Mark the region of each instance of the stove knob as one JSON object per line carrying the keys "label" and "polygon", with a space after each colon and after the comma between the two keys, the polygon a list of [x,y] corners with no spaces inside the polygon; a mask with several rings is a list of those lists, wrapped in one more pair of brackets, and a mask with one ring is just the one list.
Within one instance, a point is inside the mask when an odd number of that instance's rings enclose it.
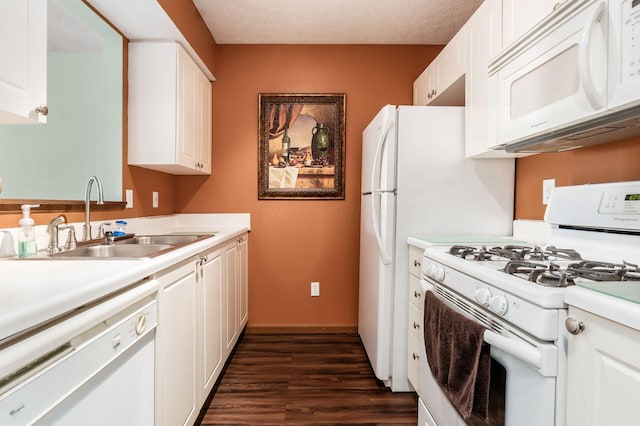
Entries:
{"label": "stove knob", "polygon": [[488,287],[481,287],[476,290],[475,294],[475,298],[478,303],[485,307],[489,307],[491,298],[491,293]]}
{"label": "stove knob", "polygon": [[434,265],[434,271],[432,277],[437,280],[441,282],[444,280],[445,276],[445,271],[444,267],[436,265]]}
{"label": "stove knob", "polygon": [[433,272],[435,268],[435,265],[433,264],[428,264],[423,267],[423,269],[425,274],[430,277],[433,277]]}
{"label": "stove knob", "polygon": [[490,309],[495,313],[501,316],[505,315],[508,309],[508,303],[506,297],[503,295],[499,295],[494,297],[490,299]]}

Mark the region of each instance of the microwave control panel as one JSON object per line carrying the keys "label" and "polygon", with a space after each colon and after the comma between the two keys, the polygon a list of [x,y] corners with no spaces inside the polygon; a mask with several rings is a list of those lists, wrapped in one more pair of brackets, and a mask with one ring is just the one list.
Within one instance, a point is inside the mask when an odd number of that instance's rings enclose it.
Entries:
{"label": "microwave control panel", "polygon": [[622,4],[622,42],[621,56],[622,63],[621,76],[623,84],[635,78],[640,78],[640,0],[628,0]]}

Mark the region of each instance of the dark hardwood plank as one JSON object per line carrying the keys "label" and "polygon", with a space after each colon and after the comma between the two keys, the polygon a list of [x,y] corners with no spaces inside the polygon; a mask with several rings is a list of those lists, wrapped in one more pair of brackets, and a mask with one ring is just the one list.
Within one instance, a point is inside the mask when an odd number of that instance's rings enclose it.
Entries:
{"label": "dark hardwood plank", "polygon": [[388,425],[417,425],[417,398],[414,392],[393,393],[375,378],[359,338],[357,334],[288,334],[245,334],[239,343],[202,418],[201,425]]}

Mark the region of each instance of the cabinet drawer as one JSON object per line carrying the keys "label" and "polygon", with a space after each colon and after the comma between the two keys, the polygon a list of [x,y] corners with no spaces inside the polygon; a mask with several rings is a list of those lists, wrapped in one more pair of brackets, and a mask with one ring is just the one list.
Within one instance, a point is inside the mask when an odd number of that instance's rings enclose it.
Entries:
{"label": "cabinet drawer", "polygon": [[410,304],[416,307],[420,311],[422,311],[424,306],[424,300],[420,284],[420,279],[414,275],[410,275],[409,278],[410,293],[409,296]]}
{"label": "cabinet drawer", "polygon": [[409,273],[419,277],[420,275],[420,268],[424,251],[424,249],[415,246],[409,245]]}
{"label": "cabinet drawer", "polygon": [[418,391],[419,387],[419,367],[420,363],[419,350],[420,341],[411,333],[409,333],[408,342],[408,366],[407,371],[408,379],[410,383],[414,390]]}
{"label": "cabinet drawer", "polygon": [[421,324],[423,323],[423,310],[420,310],[412,304],[409,305],[408,325],[410,332],[417,338],[419,338],[422,332]]}

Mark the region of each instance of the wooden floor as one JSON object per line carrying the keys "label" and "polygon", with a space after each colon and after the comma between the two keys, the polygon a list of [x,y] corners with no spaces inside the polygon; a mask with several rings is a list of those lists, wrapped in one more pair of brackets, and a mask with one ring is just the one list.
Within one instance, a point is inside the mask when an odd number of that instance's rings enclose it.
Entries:
{"label": "wooden floor", "polygon": [[357,334],[262,335],[258,334],[246,334],[241,340],[202,419],[201,425],[312,425],[316,424],[353,425],[367,425],[386,424],[415,426],[417,422],[417,398],[415,393],[393,393],[376,380]]}

